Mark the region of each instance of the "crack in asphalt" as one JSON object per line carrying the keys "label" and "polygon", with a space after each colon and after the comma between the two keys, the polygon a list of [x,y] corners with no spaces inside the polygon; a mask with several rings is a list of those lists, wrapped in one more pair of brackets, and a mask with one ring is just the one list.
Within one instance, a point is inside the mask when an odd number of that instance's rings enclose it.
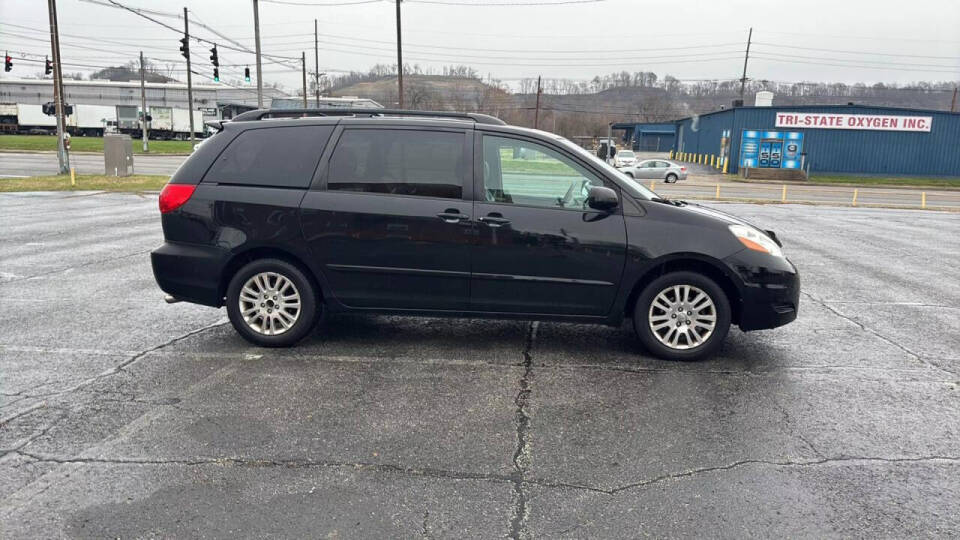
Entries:
{"label": "crack in asphalt", "polygon": [[519,390],[514,401],[516,405],[516,448],[512,458],[514,470],[510,476],[516,498],[516,503],[510,523],[510,531],[509,536],[514,539],[519,539],[522,535],[528,514],[527,503],[527,495],[524,490],[525,475],[527,466],[529,462],[529,424],[530,418],[526,409],[530,391],[530,385],[532,374],[532,351],[539,323],[535,321],[530,323],[523,354],[524,361],[523,365],[524,371],[519,381]]}
{"label": "crack in asphalt", "polygon": [[960,456],[949,456],[934,455],[928,456],[891,458],[883,457],[869,457],[855,456],[824,458],[813,460],[786,460],[782,461],[755,459],[740,460],[726,465],[718,466],[697,468],[677,473],[666,474],[650,479],[621,486],[610,490],[606,490],[605,493],[612,495],[628,490],[657,484],[665,481],[690,477],[708,473],[728,471],[747,465],[766,465],[780,467],[805,467],[844,462],[875,462],[898,463],[936,461],[955,463],[960,462]]}
{"label": "crack in asphalt", "polygon": [[771,399],[783,416],[784,422],[789,428],[792,434],[802,441],[813,454],[819,458],[823,458],[825,457],[802,432],[796,430],[796,425],[792,416],[786,407],[777,399],[774,397]]}
{"label": "crack in asphalt", "polygon": [[44,463],[69,464],[145,465],[171,465],[194,466],[208,465],[250,467],[278,467],[295,469],[302,468],[344,468],[358,471],[402,474],[419,477],[454,480],[482,480],[508,483],[513,481],[513,475],[450,470],[430,467],[408,467],[392,464],[365,462],[306,460],[251,459],[231,457],[218,458],[172,459],[101,458],[91,457],[63,457],[19,450],[10,450],[7,454],[15,454]]}
{"label": "crack in asphalt", "polygon": [[[477,480],[516,484],[516,474],[479,473],[432,468],[407,467],[393,464],[361,462],[303,460],[285,460],[229,458],[160,459],[74,457],[69,458],[30,452],[21,449],[8,452],[42,463],[68,464],[143,465],[215,466],[309,468],[349,469],[362,472],[387,473],[448,480]],[[524,486],[533,486],[556,489],[572,489],[613,496],[626,491],[658,484],[671,480],[683,479],[716,472],[724,472],[751,465],[778,467],[808,467],[841,463],[921,463],[925,462],[960,463],[960,456],[929,455],[927,456],[897,457],[845,456],[801,460],[797,459],[779,460],[751,459],[740,460],[724,465],[700,467],[674,473],[663,474],[656,477],[607,489],[601,487],[570,483],[524,478],[519,482]],[[523,529],[511,527],[511,536],[519,537]],[[524,523],[517,522],[518,527]]]}
{"label": "crack in asphalt", "polygon": [[[171,338],[167,341],[139,352],[117,365],[99,374],[84,380],[65,390],[29,397],[53,397],[75,392],[101,379],[123,372],[131,365],[153,352],[210,329],[228,324],[228,321],[219,321]],[[0,459],[10,454],[18,452],[31,443],[44,435],[68,415],[62,414],[39,432],[28,438],[23,442],[10,449],[0,449]],[[41,401],[21,411],[0,420],[0,427],[12,421],[29,415],[41,410],[48,408],[48,401]],[[59,407],[49,407],[56,410],[65,411]],[[172,404],[168,402],[154,404]]]}
{"label": "crack in asphalt", "polygon": [[922,364],[953,375],[958,374],[938,364],[933,362],[891,338],[884,335],[880,332],[841,312],[826,302],[805,291],[800,292],[811,300],[839,317],[852,323],[859,327],[864,331],[869,333],[875,336],[906,353]]}
{"label": "crack in asphalt", "polygon": [[208,330],[229,324],[229,321],[223,321],[221,320],[190,331],[172,338],[167,341],[139,352],[131,356],[126,360],[94,376],[83,380],[73,386],[66,389],[54,392],[27,395],[28,397],[37,398],[44,398],[58,396],[75,392],[101,379],[120,373],[133,364],[149,354],[174,344],[188,338]]}
{"label": "crack in asphalt", "polygon": [[41,437],[45,436],[53,428],[62,420],[67,416],[65,409],[56,408],[62,413],[38,432],[25,439],[20,443],[9,449],[0,449],[0,461],[8,455],[17,454],[24,455],[22,449]]}
{"label": "crack in asphalt", "polygon": [[428,525],[429,513],[429,509],[425,509],[422,522],[422,528],[421,535],[425,538],[431,538],[429,531]]}

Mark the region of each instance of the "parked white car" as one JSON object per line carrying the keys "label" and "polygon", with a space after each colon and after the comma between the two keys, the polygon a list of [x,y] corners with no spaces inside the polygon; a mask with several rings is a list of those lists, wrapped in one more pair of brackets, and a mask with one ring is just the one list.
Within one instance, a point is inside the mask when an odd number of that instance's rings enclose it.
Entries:
{"label": "parked white car", "polygon": [[615,154],[614,161],[614,166],[620,168],[618,167],[623,167],[630,166],[635,164],[637,159],[635,153],[630,150],[620,150]]}

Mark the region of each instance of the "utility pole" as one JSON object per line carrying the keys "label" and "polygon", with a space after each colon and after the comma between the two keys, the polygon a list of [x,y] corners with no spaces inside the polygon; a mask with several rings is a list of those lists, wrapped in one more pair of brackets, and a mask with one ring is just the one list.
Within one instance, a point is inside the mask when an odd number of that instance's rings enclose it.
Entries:
{"label": "utility pole", "polygon": [[541,76],[538,76],[537,88],[536,97],[535,114],[534,125],[534,129],[538,129],[539,123],[540,99],[542,91],[541,86]]}
{"label": "utility pole", "polygon": [[958,95],[958,87],[955,86],[955,87],[952,98],[951,105],[951,112],[956,112],[956,108]]}
{"label": "utility pole", "polygon": [[186,40],[187,48],[186,54],[187,78],[188,109],[189,115],[190,136],[191,146],[195,143],[195,131],[193,110],[194,104],[192,97],[192,84],[191,63],[189,49],[189,28],[187,7],[183,7],[184,17],[184,21],[185,25],[184,36]]}
{"label": "utility pole", "polygon": [[401,26],[401,0],[396,0],[396,22],[397,32],[398,82],[398,108],[403,110],[404,106],[403,72],[402,51]]}
{"label": "utility pole", "polygon": [[749,30],[747,46],[746,47],[744,64],[743,73],[741,78],[740,97],[741,103],[744,98],[745,86],[747,70],[747,66],[749,57],[749,52],[752,39],[752,26]]}
{"label": "utility pole", "polygon": [[315,82],[316,86],[315,90],[316,102],[317,108],[319,108],[320,98],[320,76],[319,67],[318,44],[318,22],[315,18]]}
{"label": "utility pole", "polygon": [[257,72],[257,90],[258,108],[263,109],[263,95],[262,76],[261,53],[259,19],[258,0],[253,0],[255,31],[256,74]]}
{"label": "utility pole", "polygon": [[140,61],[141,95],[141,105],[142,115],[141,119],[142,123],[142,147],[144,153],[148,152],[148,138],[147,115],[147,111],[145,93],[145,63],[143,53],[144,52],[140,51]]}
{"label": "utility pole", "polygon": [[54,98],[57,122],[57,126],[59,173],[64,175],[70,171],[69,154],[64,141],[65,128],[64,105],[64,97],[63,88],[58,25],[55,0],[48,0],[49,20],[51,36],[52,56],[54,64]]}
{"label": "utility pole", "polygon": [[307,80],[306,76],[305,51],[302,51],[302,56],[301,60],[302,66],[303,93],[303,107],[306,108],[308,107]]}

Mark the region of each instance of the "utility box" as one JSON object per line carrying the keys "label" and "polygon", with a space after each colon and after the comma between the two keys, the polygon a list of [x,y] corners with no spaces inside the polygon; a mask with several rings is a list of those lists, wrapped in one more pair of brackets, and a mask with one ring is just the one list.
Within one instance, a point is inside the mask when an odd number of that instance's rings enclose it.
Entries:
{"label": "utility box", "polygon": [[134,165],[132,147],[132,141],[129,135],[116,134],[112,135],[105,135],[103,139],[104,145],[105,175],[110,176],[125,177],[133,174]]}

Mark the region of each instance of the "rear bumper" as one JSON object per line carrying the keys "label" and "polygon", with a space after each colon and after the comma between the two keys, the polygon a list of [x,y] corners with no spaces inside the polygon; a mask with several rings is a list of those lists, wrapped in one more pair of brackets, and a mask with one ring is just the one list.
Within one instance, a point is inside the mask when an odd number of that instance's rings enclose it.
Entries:
{"label": "rear bumper", "polygon": [[167,242],[151,253],[151,261],[155,279],[162,290],[176,299],[219,308],[223,304],[220,288],[220,278],[230,252],[216,247]]}
{"label": "rear bumper", "polygon": [[727,262],[740,276],[743,280],[738,326],[744,331],[768,329],[786,325],[798,317],[800,287],[800,280],[796,268],[786,259],[776,258],[747,250],[729,258]]}

